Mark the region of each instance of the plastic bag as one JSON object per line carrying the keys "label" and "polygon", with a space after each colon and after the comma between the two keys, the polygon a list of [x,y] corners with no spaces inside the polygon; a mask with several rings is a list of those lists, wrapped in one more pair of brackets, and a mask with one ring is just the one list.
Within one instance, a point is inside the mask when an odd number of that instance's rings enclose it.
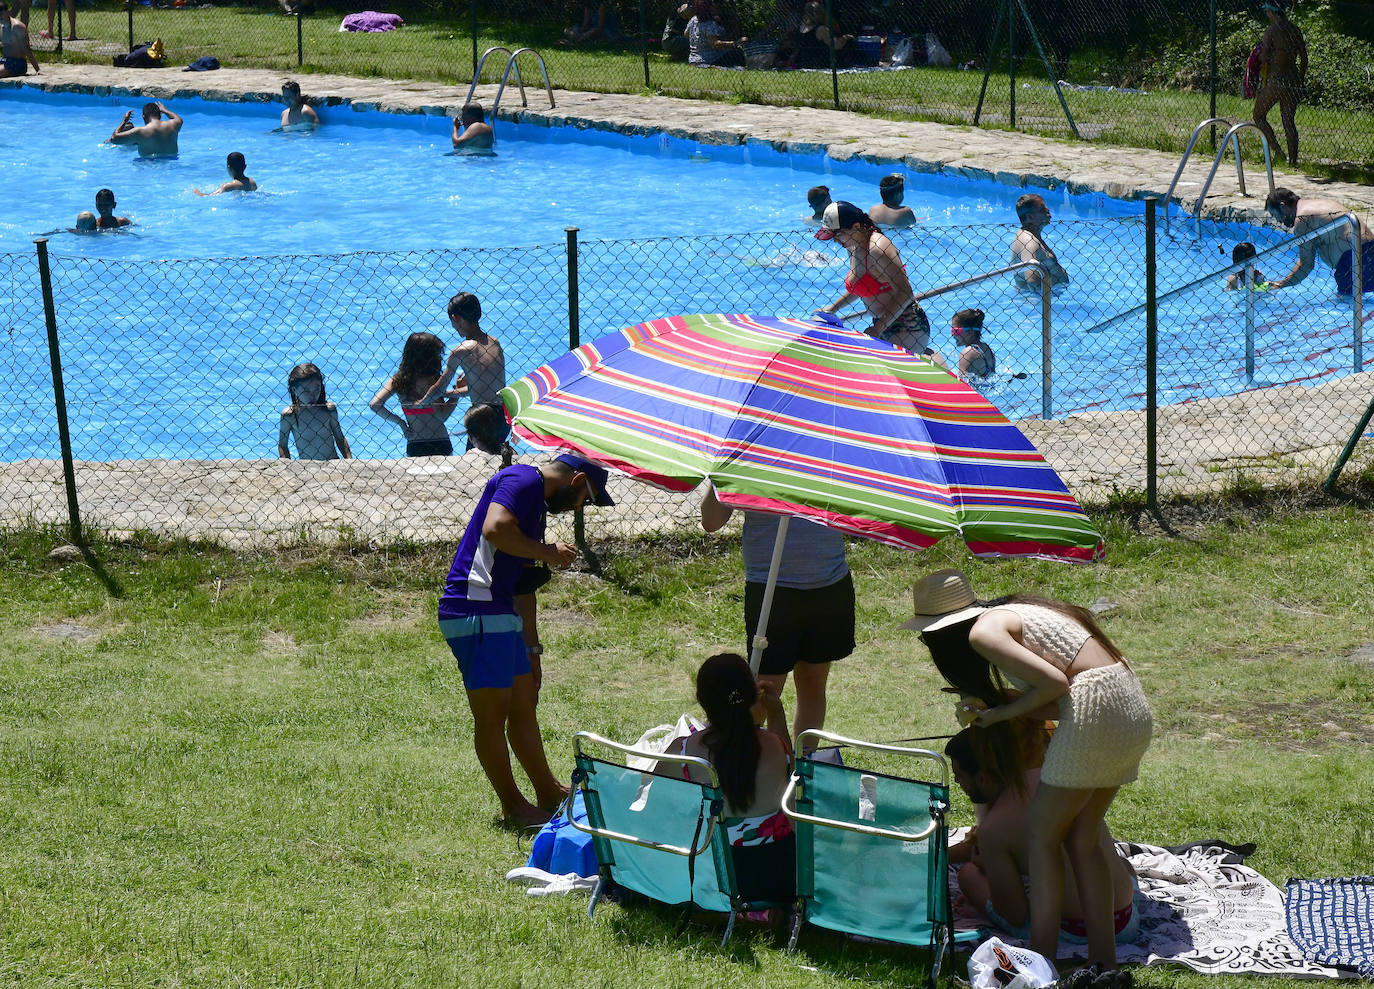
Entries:
{"label": "plastic bag", "polygon": [[1009,945],[997,937],[992,937],[978,946],[970,957],[968,964],[969,981],[973,989],[1039,989],[1053,984],[1058,976],[1052,963],[1042,955],[1028,949]]}
{"label": "plastic bag", "polygon": [[[664,753],[675,739],[684,738],[704,728],[705,724],[689,713],[685,713],[678,718],[675,725],[662,724],[646,730],[634,744],[633,748],[656,753]],[[626,766],[646,772],[652,771],[657,761],[649,758],[631,756],[626,759]]]}
{"label": "plastic bag", "polygon": [[913,43],[911,37],[904,37],[897,43],[892,52],[890,62],[893,66],[905,66],[914,64]]}
{"label": "plastic bag", "polygon": [[927,32],[925,37],[926,53],[926,65],[949,67],[952,63],[952,59],[949,53],[942,45],[933,32]]}

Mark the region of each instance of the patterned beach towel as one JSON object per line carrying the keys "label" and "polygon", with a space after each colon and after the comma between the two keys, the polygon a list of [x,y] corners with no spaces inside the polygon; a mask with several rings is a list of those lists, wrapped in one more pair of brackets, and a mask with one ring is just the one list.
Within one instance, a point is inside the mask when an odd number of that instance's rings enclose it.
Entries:
{"label": "patterned beach towel", "polygon": [[1364,978],[1374,980],[1374,875],[1348,878],[1322,879],[1293,879],[1287,883],[1287,921],[1289,935],[1305,956],[1313,961],[1357,970]]}
{"label": "patterned beach towel", "polygon": [[[1205,974],[1263,974],[1302,978],[1339,978],[1340,971],[1305,958],[1288,934],[1283,892],[1260,873],[1236,861],[1238,856],[1218,845],[1201,845],[1180,850],[1178,854],[1157,846],[1120,842],[1116,845],[1137,873],[1140,895],[1136,900],[1141,912],[1140,933],[1134,942],[1117,945],[1119,961],[1146,964],[1180,964]],[[982,921],[960,896],[956,898],[956,929],[977,929]],[[1061,942],[1060,953],[1070,957],[1086,957],[1086,946]],[[1003,940],[1020,943],[1002,933]],[[954,881],[951,894],[959,893]]]}

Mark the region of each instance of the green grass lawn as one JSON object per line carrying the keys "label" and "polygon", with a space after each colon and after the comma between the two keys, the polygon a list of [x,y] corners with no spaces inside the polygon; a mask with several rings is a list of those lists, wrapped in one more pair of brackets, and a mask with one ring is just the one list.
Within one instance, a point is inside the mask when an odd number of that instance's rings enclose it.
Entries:
{"label": "green grass lawn", "polygon": [[[302,21],[304,65],[297,69],[296,24],[274,6],[268,8],[160,9],[135,7],[134,41],[162,38],[172,65],[213,53],[225,66],[255,66],[289,72],[323,72],[439,81],[465,87],[472,78],[472,38],[468,21],[416,21],[396,31],[379,34],[339,33],[337,15],[318,14]],[[648,84],[641,54],[627,49],[573,49],[557,46],[553,32],[519,33],[484,25],[478,40],[479,52],[498,44],[514,49],[530,43],[543,53],[554,86],[571,90],[632,93],[649,92],[714,100],[789,105],[834,106],[831,76],[822,72],[736,72],[690,67],[651,53]],[[1146,94],[1065,90],[1066,99],[1085,140],[1181,153],[1195,124],[1211,115],[1207,93],[1157,91]],[[893,118],[971,123],[983,73],[924,67],[896,73],[847,74],[839,77],[841,108]],[[1302,106],[1298,116],[1304,167],[1327,173],[1347,162],[1374,168],[1374,116]],[[1029,58],[1017,78],[1017,130],[1067,137],[1070,132],[1055,94]],[[103,3],[77,15],[82,42],[63,53],[68,60],[103,62],[128,43],[127,12]],[[986,126],[1009,127],[1008,75],[1004,71],[992,75],[982,121]],[[1235,120],[1249,119],[1251,102],[1221,95],[1217,113]],[[540,85],[537,63],[522,59],[521,72],[532,93]],[[1260,162],[1259,140],[1248,130],[1244,136],[1246,158]],[[505,62],[493,57],[484,73],[485,81],[498,82]],[[195,78],[195,84],[214,85],[213,75]]]}
{"label": "green grass lawn", "polygon": [[[766,931],[741,931],[724,951],[700,928],[676,940],[669,911],[605,904],[588,923],[584,898],[532,900],[501,878],[528,850],[495,820],[496,806],[473,755],[463,687],[432,617],[452,547],[400,551],[305,548],[258,556],[145,540],[95,546],[96,564],[50,562],[51,534],[7,534],[0,543],[0,717],[0,983],[21,986],[834,986],[912,986],[923,976],[923,954],[809,932],[792,956]],[[1374,669],[1347,657],[1374,638],[1374,530],[1368,510],[1332,507],[1282,514],[1229,514],[1147,535],[1122,516],[1101,516],[1109,558],[1090,569],[1031,562],[973,563],[953,544],[917,556],[858,541],[850,546],[860,605],[857,653],[833,671],[829,728],[879,740],[949,732],[953,715],[923,648],[895,626],[910,613],[908,582],[921,572],[962,564],[986,596],[1027,587],[1086,604],[1103,597],[1119,605],[1103,621],[1139,669],[1157,716],[1157,734],[1138,783],[1124,788],[1109,817],[1118,835],[1162,845],[1209,837],[1260,843],[1251,864],[1271,878],[1367,873],[1374,858]],[[569,736],[582,727],[626,740],[691,708],[691,673],[708,653],[743,644],[738,538],[683,537],[598,546],[605,572],[562,574],[541,593],[546,679],[540,711],[548,749],[561,773],[570,770]],[[1188,972],[1148,969],[1137,977],[1146,986],[1215,985]],[[60,623],[76,623],[94,633],[81,639],[59,637]],[[968,803],[956,795],[955,821],[970,820]]]}

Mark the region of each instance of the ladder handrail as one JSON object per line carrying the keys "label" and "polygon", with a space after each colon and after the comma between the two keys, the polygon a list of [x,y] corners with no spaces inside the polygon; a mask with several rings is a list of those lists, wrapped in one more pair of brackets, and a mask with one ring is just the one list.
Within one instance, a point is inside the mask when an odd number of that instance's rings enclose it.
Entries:
{"label": "ladder handrail", "polygon": [[1197,140],[1203,129],[1211,125],[1220,124],[1230,127],[1230,121],[1223,118],[1210,118],[1198,124],[1186,146],[1185,151],[1164,198],[1165,207],[1163,218],[1164,233],[1167,235],[1169,231],[1169,208],[1172,201],[1173,194]]}
{"label": "ladder handrail", "polygon": [[495,52],[500,51],[507,53],[513,60],[513,55],[510,49],[504,46],[493,46],[485,51],[478,62],[471,84],[464,100],[464,105],[471,102],[483,68],[488,57]]}
{"label": "ladder handrail", "polygon": [[1039,261],[1020,261],[1005,267],[983,273],[933,289],[916,294],[913,301],[918,302],[994,278],[1028,269],[1036,269],[1040,274],[1042,320],[1042,419],[1048,420],[1052,418],[1052,306],[1051,278],[1047,267]]}
{"label": "ladder handrail", "polygon": [[533,54],[538,61],[551,108],[556,106],[552,92],[549,78],[544,60],[539,52],[531,47],[522,47],[511,54],[501,80],[492,110],[493,118],[499,105],[509,74],[514,68],[520,91],[523,107],[528,107],[528,102],[520,75],[517,62],[518,56],[527,52]]}
{"label": "ladder handrail", "polygon": [[1270,193],[1275,189],[1269,148],[1267,138],[1254,121],[1241,121],[1230,128],[1220,144],[1211,170],[1198,197],[1195,207],[1195,216],[1199,238],[1201,234],[1202,211],[1206,195],[1221,163],[1228,142],[1232,145],[1237,171],[1240,195],[1247,195],[1245,185],[1239,143],[1238,132],[1246,128],[1253,128],[1260,134]]}

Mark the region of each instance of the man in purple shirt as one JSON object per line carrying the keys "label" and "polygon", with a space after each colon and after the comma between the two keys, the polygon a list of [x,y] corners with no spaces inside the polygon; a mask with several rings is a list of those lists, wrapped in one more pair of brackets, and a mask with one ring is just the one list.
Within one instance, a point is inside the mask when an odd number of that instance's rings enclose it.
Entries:
{"label": "man in purple shirt", "polygon": [[[457,551],[437,610],[440,628],[458,662],[474,719],[474,747],[483,769],[500,800],[503,820],[522,825],[545,822],[567,792],[548,767],[536,714],[537,691],[515,602],[516,585],[528,560],[567,568],[577,555],[572,544],[544,542],[546,514],[572,511],[588,501],[605,507],[614,503],[606,492],[607,470],[578,457],[566,454],[543,466],[513,465],[498,472],[485,486]],[[527,801],[515,782],[510,760],[511,749],[534,785],[536,804]]]}

